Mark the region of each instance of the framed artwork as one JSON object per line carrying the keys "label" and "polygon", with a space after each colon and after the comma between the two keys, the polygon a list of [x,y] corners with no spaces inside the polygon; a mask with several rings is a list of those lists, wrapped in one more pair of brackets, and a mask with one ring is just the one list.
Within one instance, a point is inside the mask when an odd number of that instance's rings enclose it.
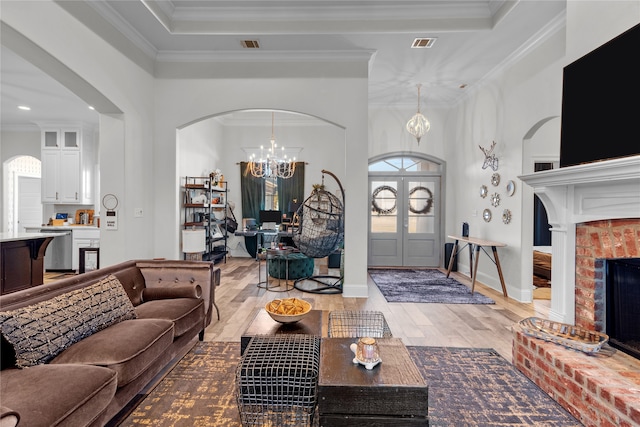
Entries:
{"label": "framed artwork", "polygon": [[81,274],[86,272],[95,270],[99,269],[99,247],[86,247],[79,249],[79,273]]}

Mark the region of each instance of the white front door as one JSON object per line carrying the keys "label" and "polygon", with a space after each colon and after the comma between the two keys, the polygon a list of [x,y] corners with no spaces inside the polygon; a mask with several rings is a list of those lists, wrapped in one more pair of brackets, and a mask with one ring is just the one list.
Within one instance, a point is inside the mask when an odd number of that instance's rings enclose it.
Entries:
{"label": "white front door", "polygon": [[443,235],[444,225],[442,200],[445,200],[443,178],[446,174],[445,163],[440,159],[422,154],[404,152],[395,154],[391,153],[371,159],[369,165],[369,185],[370,203],[368,257],[368,265],[372,267],[414,267],[431,268],[443,265]]}
{"label": "white front door", "polygon": [[369,191],[371,208],[369,222],[369,236],[368,265],[373,266],[403,266],[403,254],[405,214],[399,202],[402,198],[403,187],[401,178],[393,176],[377,176],[369,178]]}
{"label": "white front door", "polygon": [[441,255],[440,220],[439,210],[440,200],[440,176],[417,176],[413,173],[412,176],[377,176],[368,178],[371,201],[369,239],[369,266],[412,267],[439,267]]}
{"label": "white front door", "polygon": [[415,177],[404,178],[403,207],[404,222],[403,227],[403,266],[420,267],[438,267],[440,263],[441,246],[440,238],[439,215],[435,215],[440,205],[440,177]]}

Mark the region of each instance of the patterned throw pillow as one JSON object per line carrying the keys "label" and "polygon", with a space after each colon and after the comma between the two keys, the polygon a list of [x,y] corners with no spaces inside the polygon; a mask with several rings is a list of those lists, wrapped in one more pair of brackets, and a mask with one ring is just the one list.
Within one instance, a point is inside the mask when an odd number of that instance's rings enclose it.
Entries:
{"label": "patterned throw pillow", "polygon": [[120,321],[136,318],[135,310],[119,280],[112,274],[99,282],[81,289],[69,292],[39,303],[9,311],[0,312],[0,331],[4,337],[14,348],[16,355],[16,366],[23,368],[48,362],[68,347],[86,337]]}

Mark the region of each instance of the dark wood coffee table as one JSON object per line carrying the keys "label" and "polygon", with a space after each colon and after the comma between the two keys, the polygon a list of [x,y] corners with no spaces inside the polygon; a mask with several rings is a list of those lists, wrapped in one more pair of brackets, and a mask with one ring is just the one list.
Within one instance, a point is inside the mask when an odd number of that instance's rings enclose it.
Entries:
{"label": "dark wood coffee table", "polygon": [[318,390],[318,409],[320,426],[340,427],[345,426],[428,426],[428,386],[410,357],[408,351],[400,339],[394,338],[376,338],[382,362],[370,371],[360,364],[353,364],[353,354],[349,346],[357,340],[353,338],[323,338],[320,350],[320,368]]}
{"label": "dark wood coffee table", "polygon": [[260,309],[241,337],[241,354],[243,354],[252,337],[259,335],[298,334],[303,334],[314,335],[320,337],[327,336],[328,311],[318,310],[311,310],[308,315],[298,322],[287,324],[279,323],[272,319],[264,309]]}

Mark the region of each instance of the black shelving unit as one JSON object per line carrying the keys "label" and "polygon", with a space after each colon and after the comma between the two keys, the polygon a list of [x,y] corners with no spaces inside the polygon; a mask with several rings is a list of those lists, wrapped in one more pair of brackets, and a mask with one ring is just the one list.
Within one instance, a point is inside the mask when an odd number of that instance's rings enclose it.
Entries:
{"label": "black shelving unit", "polygon": [[[206,240],[205,251],[202,255],[202,259],[217,262],[222,260],[226,263],[228,233],[221,225],[225,223],[227,214],[227,182],[213,183],[209,177],[185,177],[184,189],[184,220],[183,225],[184,229],[199,228],[205,228]],[[216,213],[222,214],[216,217]],[[185,260],[188,255],[184,254]]]}

